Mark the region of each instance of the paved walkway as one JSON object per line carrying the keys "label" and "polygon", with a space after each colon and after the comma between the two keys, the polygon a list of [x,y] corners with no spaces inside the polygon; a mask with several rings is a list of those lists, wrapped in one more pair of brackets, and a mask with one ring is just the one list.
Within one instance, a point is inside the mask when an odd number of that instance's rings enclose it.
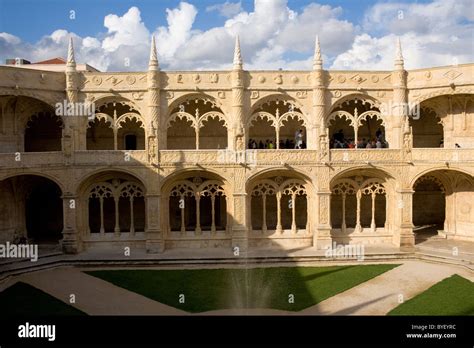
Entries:
{"label": "paved walkway", "polygon": [[[175,308],[155,301],[138,294],[119,287],[95,277],[86,274],[75,268],[68,267],[36,272],[22,275],[16,278],[15,281],[22,281],[31,285],[61,300],[90,315],[180,315],[187,313]],[[76,304],[70,304],[69,299],[71,294],[75,294]]]}
{"label": "paved walkway", "polygon": [[[457,266],[416,261],[405,261],[399,266],[372,279],[300,312],[290,312],[268,309],[219,310],[202,313],[206,315],[324,315],[384,315],[398,305],[399,295],[403,295],[404,300],[411,298],[427,289],[436,283],[456,273],[474,282],[474,273]],[[75,307],[91,315],[180,315],[188,313],[155,301],[102,280],[88,275],[73,267],[62,267],[54,269],[25,274],[10,279],[0,285],[0,291],[18,281],[22,281],[42,290],[63,301],[68,303],[70,294],[75,294],[76,300]],[[146,269],[159,269],[163,267],[152,267]]]}
{"label": "paved walkway", "polygon": [[438,282],[456,273],[474,282],[474,273],[449,265],[431,263],[416,261],[406,261],[401,265],[372,279],[300,312],[298,314],[342,315],[385,315],[392,309],[399,305],[399,296],[401,295],[405,301],[424,291]]}

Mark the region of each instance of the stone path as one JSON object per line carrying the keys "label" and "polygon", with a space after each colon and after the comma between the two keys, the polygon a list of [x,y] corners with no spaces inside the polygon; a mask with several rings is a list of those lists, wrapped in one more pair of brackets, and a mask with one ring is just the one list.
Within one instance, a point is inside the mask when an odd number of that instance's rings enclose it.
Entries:
{"label": "stone path", "polygon": [[[456,273],[474,282],[474,273],[456,266],[418,261],[404,261],[401,265],[372,279],[300,312],[290,312],[268,309],[257,309],[219,310],[201,313],[207,315],[377,315],[384,315],[398,305],[399,295],[403,295],[405,301],[422,292],[436,283]],[[22,281],[42,290],[63,301],[68,303],[70,294],[75,294],[76,299],[75,307],[91,315],[182,315],[188,313],[152,300],[133,292],[121,288],[100,279],[88,275],[70,266],[20,275],[0,284],[0,291],[18,281]]]}
{"label": "stone path", "polygon": [[71,305],[84,312],[91,315],[181,315],[187,313],[180,310],[155,301],[138,294],[119,287],[95,277],[86,274],[75,268],[67,267],[50,270],[36,272],[19,276],[16,280],[25,282],[69,304],[70,295],[74,294],[76,298],[76,303]]}
{"label": "stone path", "polygon": [[405,301],[424,291],[438,282],[456,273],[474,282],[474,274],[466,270],[448,265],[438,264],[416,261],[405,261],[403,264],[368,281],[302,311],[298,314],[321,315],[385,315],[392,309],[399,305],[399,296],[402,295]]}

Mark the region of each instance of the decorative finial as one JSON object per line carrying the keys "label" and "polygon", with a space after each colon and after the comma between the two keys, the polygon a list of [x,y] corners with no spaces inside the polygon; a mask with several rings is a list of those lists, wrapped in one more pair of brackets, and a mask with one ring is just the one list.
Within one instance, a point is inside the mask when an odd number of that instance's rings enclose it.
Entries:
{"label": "decorative finial", "polygon": [[315,44],[314,54],[313,61],[313,69],[322,69],[322,59],[320,45],[319,37],[320,36],[316,35]]}
{"label": "decorative finial", "polygon": [[403,57],[402,53],[401,42],[400,37],[397,37],[396,50],[396,60],[401,62],[402,64],[403,62]]}
{"label": "decorative finial", "polygon": [[156,36],[152,35],[150,53],[149,66],[149,70],[158,70],[159,68],[159,66],[157,54],[155,39],[155,37]]}
{"label": "decorative finial", "polygon": [[239,37],[240,36],[236,35],[235,44],[234,54],[234,58],[233,63],[234,69],[238,69],[241,70],[243,66],[243,62],[242,60],[240,44]]}
{"label": "decorative finial", "polygon": [[73,41],[72,35],[69,39],[68,51],[67,60],[67,67],[74,68],[76,67],[76,63],[74,54]]}

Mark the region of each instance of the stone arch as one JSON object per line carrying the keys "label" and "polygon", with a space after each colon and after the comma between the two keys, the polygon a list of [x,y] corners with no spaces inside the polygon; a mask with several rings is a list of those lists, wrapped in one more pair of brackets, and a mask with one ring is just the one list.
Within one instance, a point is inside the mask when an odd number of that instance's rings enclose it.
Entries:
{"label": "stone arch", "polygon": [[385,119],[383,116],[380,102],[376,99],[367,95],[355,94],[351,94],[340,99],[332,105],[329,113],[325,119],[325,123],[329,130],[330,144],[330,148],[372,148],[377,146],[382,147],[388,147],[385,137]]}
{"label": "stone arch", "polygon": [[311,204],[310,200],[313,194],[310,181],[300,174],[286,170],[274,170],[272,171],[260,172],[247,180],[247,187],[248,205],[250,213],[248,218],[249,232],[255,236],[277,238],[288,236],[295,236],[306,237],[310,235],[310,217],[308,213]]}
{"label": "stone arch", "polygon": [[[304,141],[306,129],[308,125],[308,117],[304,114],[302,105],[295,99],[287,95],[281,94],[272,94],[259,100],[252,106],[250,115],[245,122],[247,135],[249,140],[248,145],[249,148],[274,148],[278,149],[283,148],[305,148],[306,142]],[[295,136],[301,130],[301,136]],[[267,142],[273,144],[265,146]]]}
{"label": "stone arch", "polygon": [[[94,120],[88,122],[87,135],[87,148],[91,150],[145,150],[145,120],[133,103],[124,98],[115,99],[103,98],[100,104],[95,104],[96,110]],[[133,135],[133,141],[127,141],[127,135],[130,140]]]}
{"label": "stone arch", "polygon": [[[466,177],[470,178],[474,178],[474,173],[470,171],[463,168],[450,166],[449,168],[445,166],[434,166],[436,167],[432,167],[428,168],[416,173],[410,181],[409,185],[412,190],[416,182],[419,178],[432,172],[440,171],[453,172],[453,173],[457,172],[466,175]],[[444,180],[443,182],[442,180],[443,184],[445,184]]]}
{"label": "stone arch", "polygon": [[80,229],[83,233],[82,239],[86,242],[86,246],[105,239],[117,242],[124,238],[135,239],[143,239],[146,226],[146,215],[145,206],[146,186],[138,177],[123,170],[101,170],[89,174],[78,184],[78,198],[80,209],[79,223]]}
{"label": "stone arch", "polygon": [[143,110],[141,110],[140,106],[129,98],[120,95],[112,94],[104,94],[96,96],[92,93],[90,98],[86,98],[86,100],[90,100],[90,102],[93,102],[96,109],[100,108],[104,105],[112,103],[118,103],[124,106],[127,106],[131,112],[135,112],[141,115],[143,114]]}
{"label": "stone arch", "polygon": [[26,125],[24,135],[24,148],[25,152],[62,151],[62,131],[64,127],[62,119],[58,116],[50,112],[39,112],[30,117]]}
{"label": "stone arch", "polygon": [[184,95],[173,102],[168,109],[165,126],[168,149],[202,149],[227,148],[227,130],[229,126],[227,117],[222,110],[221,105],[212,97],[202,93],[193,93]]}
{"label": "stone arch", "polygon": [[382,104],[378,99],[374,97],[367,94],[359,93],[352,93],[347,95],[346,95],[339,98],[334,101],[329,109],[329,111],[328,115],[330,114],[337,109],[341,105],[351,101],[356,100],[364,104],[368,103],[373,106],[371,107],[380,109]]}
{"label": "stone arch", "polygon": [[463,94],[474,94],[474,89],[472,88],[457,88],[454,90],[451,88],[442,88],[437,90],[426,93],[413,98],[411,101],[415,104],[420,104],[425,101],[432,98],[440,96],[458,95]]}
{"label": "stone arch", "polygon": [[57,179],[45,174],[38,174],[31,172],[29,173],[22,173],[12,174],[0,181],[0,241],[7,241],[19,244],[29,243],[36,244],[54,244],[59,250],[59,243],[62,237],[63,227],[63,188],[61,184]]}
{"label": "stone arch", "polygon": [[226,191],[229,195],[232,194],[233,186],[230,180],[224,176],[217,170],[210,168],[203,169],[198,167],[193,167],[191,168],[181,169],[173,172],[164,177],[161,183],[160,190],[162,192],[167,192],[170,190],[170,186],[175,182],[185,178],[194,176],[199,175],[203,175],[213,180],[218,180],[223,182],[226,187],[227,191]]}
{"label": "stone arch", "polygon": [[340,242],[349,243],[353,240],[363,240],[369,236],[375,234],[382,236],[388,241],[390,219],[394,218],[390,214],[390,197],[394,195],[394,181],[392,176],[388,173],[380,169],[368,168],[352,168],[340,173],[333,178],[330,183],[331,195],[331,222],[333,238]]}
{"label": "stone arch", "polygon": [[0,96],[0,103],[2,110],[0,117],[0,133],[7,134],[16,138],[16,141],[11,141],[3,145],[6,152],[24,151],[28,152],[61,151],[62,143],[63,119],[55,114],[55,106],[49,103],[35,94],[18,96],[9,94],[11,95]]}
{"label": "stone arch", "polygon": [[[211,238],[226,238],[230,229],[231,217],[230,210],[231,206],[229,198],[232,197],[232,192],[223,177],[217,174],[206,171],[192,170],[186,170],[166,178],[162,186],[163,228],[169,246],[185,244],[186,239],[200,240],[204,237]],[[207,232],[211,235],[204,236]]]}
{"label": "stone arch", "polygon": [[57,103],[62,103],[65,98],[65,92],[53,92],[49,91],[45,92],[37,91],[31,91],[24,89],[15,90],[12,94],[12,88],[0,88],[0,97],[8,96],[17,97],[22,97],[34,99],[38,100],[45,103],[50,107],[54,109]]}
{"label": "stone arch", "polygon": [[281,166],[275,166],[260,170],[254,173],[249,177],[246,180],[245,186],[247,191],[249,188],[249,186],[253,185],[254,181],[271,176],[271,175],[276,176],[280,175],[281,176],[290,176],[291,173],[294,177],[303,181],[309,184],[308,190],[315,191],[317,183],[313,181],[307,173],[298,168],[291,168],[291,172],[287,167]]}
{"label": "stone arch", "polygon": [[412,214],[412,219],[414,227],[415,239],[417,243],[440,235],[446,238],[474,241],[474,204],[474,177],[465,171],[455,168],[432,168],[419,173],[412,182],[413,195]]}
{"label": "stone arch", "polygon": [[432,148],[441,147],[454,148],[459,146],[465,148],[470,148],[474,147],[474,141],[470,140],[473,134],[474,126],[470,116],[474,114],[474,94],[464,93],[443,94],[433,93],[430,98],[425,98],[411,107],[409,121],[413,139],[413,147],[424,148]]}

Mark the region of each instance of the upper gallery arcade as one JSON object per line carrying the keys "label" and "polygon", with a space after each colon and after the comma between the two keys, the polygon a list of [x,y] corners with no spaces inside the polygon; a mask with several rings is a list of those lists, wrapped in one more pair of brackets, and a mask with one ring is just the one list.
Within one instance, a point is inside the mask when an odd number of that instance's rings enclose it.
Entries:
{"label": "upper gallery arcade", "polygon": [[[39,224],[61,242],[65,252],[76,252],[98,243],[134,243],[154,252],[176,247],[212,247],[244,244],[250,247],[324,247],[334,240],[346,243],[390,243],[401,247],[415,244],[416,226],[433,226],[450,238],[474,241],[474,164],[474,64],[405,70],[400,41],[395,42],[394,68],[390,71],[346,71],[324,70],[319,41],[316,37],[312,71],[245,71],[237,36],[232,69],[227,71],[161,71],[153,37],[147,72],[98,72],[77,69],[72,40],[69,45],[65,71],[52,71],[0,65],[0,222],[0,240],[10,240],[23,234],[26,238],[40,238]],[[57,115],[58,104],[93,105],[93,115]],[[41,206],[41,197],[46,197],[58,212],[46,224],[34,207]],[[428,198],[430,204],[419,204]]]}

